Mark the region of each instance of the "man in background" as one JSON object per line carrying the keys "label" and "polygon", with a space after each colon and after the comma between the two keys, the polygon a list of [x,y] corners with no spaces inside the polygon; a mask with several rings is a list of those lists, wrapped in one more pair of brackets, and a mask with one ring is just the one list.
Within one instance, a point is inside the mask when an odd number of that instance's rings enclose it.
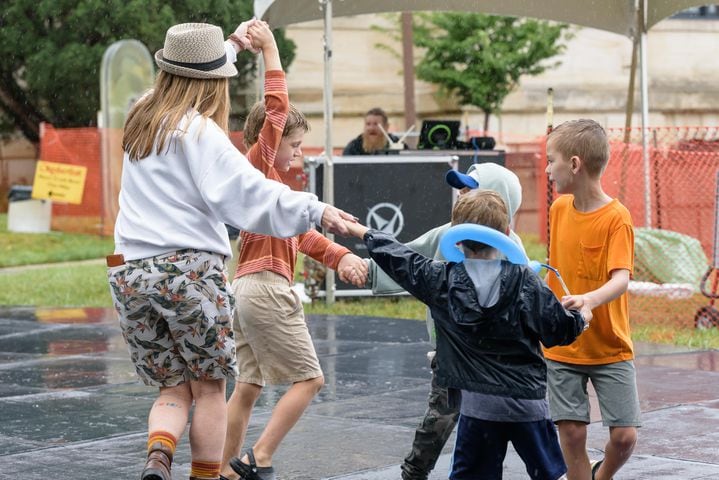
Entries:
{"label": "man in background", "polygon": [[[388,132],[389,125],[387,115],[383,109],[376,107],[371,109],[366,113],[363,132],[347,144],[343,151],[343,155],[374,155],[381,151],[389,149],[389,143],[382,131]],[[394,143],[399,139],[394,135],[387,133]]]}

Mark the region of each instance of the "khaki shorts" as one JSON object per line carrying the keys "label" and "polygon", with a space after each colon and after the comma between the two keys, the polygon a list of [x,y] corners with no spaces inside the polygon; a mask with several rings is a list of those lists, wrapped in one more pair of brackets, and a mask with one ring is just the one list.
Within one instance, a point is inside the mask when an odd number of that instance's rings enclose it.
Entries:
{"label": "khaki shorts", "polygon": [[234,281],[233,288],[237,303],[233,325],[235,333],[239,374],[237,381],[263,386],[267,383],[271,384],[294,383],[322,376],[322,372],[305,319],[302,304],[298,296],[291,288],[287,280],[280,275],[267,271],[246,275]]}
{"label": "khaki shorts", "polygon": [[590,379],[596,392],[604,427],[641,427],[641,418],[634,364],[631,360],[602,365],[580,365],[557,362],[547,359],[550,415],[555,422],[565,420],[590,423],[590,406],[587,385]]}
{"label": "khaki shorts", "polygon": [[190,380],[204,380],[223,379],[236,376],[235,345],[231,323],[234,300],[227,279],[223,256],[208,252],[188,249],[144,259],[128,261],[122,265],[108,268],[108,278],[114,305],[119,317],[121,329],[138,376],[148,385],[162,387],[175,386]]}

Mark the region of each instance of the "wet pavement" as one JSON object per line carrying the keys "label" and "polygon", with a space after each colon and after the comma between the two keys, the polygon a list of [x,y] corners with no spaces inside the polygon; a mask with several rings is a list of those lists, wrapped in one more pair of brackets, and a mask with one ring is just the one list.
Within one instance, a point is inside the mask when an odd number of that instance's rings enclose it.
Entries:
{"label": "wet pavement", "polygon": [[[146,417],[156,391],[138,384],[111,309],[54,309],[0,308],[0,478],[45,479],[137,478],[144,462]],[[429,378],[425,325],[419,321],[358,317],[310,316],[309,324],[326,378],[326,386],[279,450],[274,460],[279,479],[399,479],[399,464],[410,447],[415,427],[425,409]],[[694,351],[663,346],[637,345],[637,373],[644,424],[635,453],[616,479],[665,480],[719,479],[719,351]],[[252,417],[247,441],[257,438],[283,388],[266,388]],[[589,432],[590,457],[600,458],[608,435],[595,412]],[[188,478],[190,466],[187,436],[180,441],[174,469],[174,479]],[[528,479],[520,459],[511,449],[505,462],[505,480]],[[448,478],[451,439],[431,479]]]}

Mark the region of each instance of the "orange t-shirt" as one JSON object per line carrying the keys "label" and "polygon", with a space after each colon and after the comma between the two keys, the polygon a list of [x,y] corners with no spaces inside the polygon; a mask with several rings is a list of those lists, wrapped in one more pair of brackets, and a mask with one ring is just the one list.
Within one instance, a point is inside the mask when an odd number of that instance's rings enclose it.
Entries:
{"label": "orange t-shirt", "polygon": [[[549,264],[558,269],[571,294],[583,294],[597,289],[609,281],[611,271],[618,269],[626,269],[633,273],[634,245],[633,225],[629,211],[616,198],[593,212],[580,212],[573,207],[574,195],[562,195],[552,205],[550,211],[550,243]],[[572,344],[545,349],[545,357],[555,361],[586,365],[599,365],[634,359],[633,346],[630,334],[628,311],[628,296],[626,292],[619,297],[594,309],[590,327],[577,338]],[[547,282],[557,297],[561,298],[565,293],[555,275],[549,272]]]}

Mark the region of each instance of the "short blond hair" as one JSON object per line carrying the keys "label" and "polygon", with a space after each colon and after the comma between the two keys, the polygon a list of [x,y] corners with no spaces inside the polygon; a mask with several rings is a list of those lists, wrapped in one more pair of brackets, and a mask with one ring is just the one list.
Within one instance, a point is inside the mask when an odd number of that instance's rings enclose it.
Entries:
{"label": "short blond hair", "polygon": [[[496,192],[492,190],[482,189],[476,189],[461,195],[455,204],[452,211],[452,225],[456,225],[464,223],[472,223],[482,225],[499,231],[506,234],[509,223],[509,217],[507,207],[501,196]],[[461,244],[474,252],[484,249],[488,245],[472,240],[464,240]]]}
{"label": "short blond hair", "polygon": [[581,159],[589,174],[594,177],[600,176],[604,170],[609,160],[609,143],[605,130],[596,121],[588,119],[580,119],[565,122],[556,127],[549,135],[547,141],[565,160],[577,155]]}
{"label": "short blond hair", "polygon": [[[248,149],[258,141],[259,135],[265,120],[266,114],[264,101],[258,101],[252,107],[245,121],[243,132],[243,142]],[[288,137],[296,131],[300,130],[304,133],[308,132],[310,128],[309,123],[303,113],[290,102],[286,121],[283,131],[282,138]]]}

